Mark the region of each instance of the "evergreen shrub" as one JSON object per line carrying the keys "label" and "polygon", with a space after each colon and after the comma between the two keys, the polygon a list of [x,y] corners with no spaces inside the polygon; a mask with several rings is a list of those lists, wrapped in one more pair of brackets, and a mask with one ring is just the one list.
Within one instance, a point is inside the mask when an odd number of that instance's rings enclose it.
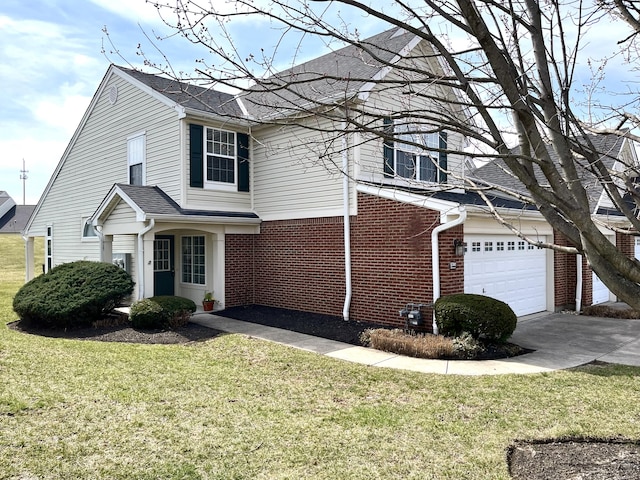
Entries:
{"label": "evergreen shrub", "polygon": [[77,261],[59,265],[53,268],[47,273],[34,278],[21,287],[13,299],[13,309],[22,320],[44,327],[63,328],[86,325],[100,319],[116,307],[133,292],[134,284],[130,274],[113,264],[103,262]]}
{"label": "evergreen shrub", "polygon": [[177,328],[185,325],[188,321],[192,313],[196,311],[196,304],[191,300],[183,297],[173,296],[156,296],[138,301],[131,306],[130,317],[133,327],[138,328]]}
{"label": "evergreen shrub", "polygon": [[441,334],[454,337],[460,337],[464,332],[468,332],[475,339],[483,338],[503,342],[507,340],[516,328],[517,318],[514,312],[505,302],[489,297],[476,294],[454,294],[441,297],[436,301],[434,307],[436,323]]}

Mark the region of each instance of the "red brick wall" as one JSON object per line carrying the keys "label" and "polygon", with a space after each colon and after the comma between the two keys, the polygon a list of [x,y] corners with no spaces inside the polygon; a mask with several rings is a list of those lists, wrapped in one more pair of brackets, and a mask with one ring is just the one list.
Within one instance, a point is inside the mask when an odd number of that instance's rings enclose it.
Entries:
{"label": "red brick wall", "polygon": [[255,238],[255,303],[270,306],[337,315],[341,315],[344,296],[344,253],[343,226],[341,217],[265,222],[261,224],[261,233]]}
{"label": "red brick wall", "polygon": [[[256,236],[246,236],[246,244],[236,235],[227,235],[227,306],[233,306],[252,297],[243,290],[250,268],[235,266],[244,261],[243,256],[253,241],[253,303],[341,316],[345,295],[343,222],[341,217],[265,222],[261,226],[261,233]],[[352,320],[366,321],[403,326],[405,321],[397,313],[408,303],[428,303],[432,301],[431,231],[439,224],[439,216],[437,212],[369,195],[358,194],[358,215],[351,218],[352,285],[353,289],[350,316]],[[464,258],[454,256],[453,239],[463,239],[463,226],[440,233],[441,294],[462,292],[464,284]],[[450,262],[456,262],[456,269],[450,269]],[[237,275],[237,279],[230,279],[229,275]]]}
{"label": "red brick wall", "polygon": [[636,237],[631,235],[627,235],[617,232],[616,233],[616,244],[618,248],[626,255],[631,258],[634,258],[635,254],[635,241]]}
{"label": "red brick wall", "polygon": [[254,240],[257,235],[247,235],[231,234],[225,236],[225,307],[248,305],[255,303],[254,266]]}
{"label": "red brick wall", "polygon": [[[577,276],[577,272],[576,255],[555,251],[554,254],[555,306],[557,310],[566,309],[575,309],[575,299]],[[554,243],[561,246],[570,246],[570,243],[564,235],[558,232],[554,232]],[[590,286],[588,291],[591,292]]]}

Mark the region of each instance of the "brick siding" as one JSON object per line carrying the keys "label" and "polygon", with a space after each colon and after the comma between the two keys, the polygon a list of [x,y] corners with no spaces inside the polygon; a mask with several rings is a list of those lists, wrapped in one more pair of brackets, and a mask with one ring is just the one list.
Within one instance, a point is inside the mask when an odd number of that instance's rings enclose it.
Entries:
{"label": "brick siding", "polygon": [[[343,223],[342,216],[326,218],[263,222],[260,235],[226,235],[227,306],[251,303],[341,316],[345,295]],[[431,232],[439,223],[439,213],[399,202],[364,194],[358,194],[358,216],[351,217],[352,293],[350,319],[402,326],[405,322],[397,313],[408,303],[429,303],[433,300],[431,249]],[[441,289],[442,295],[464,291],[464,258],[454,256],[453,244],[455,239],[463,240],[463,226],[440,233],[440,253]]]}

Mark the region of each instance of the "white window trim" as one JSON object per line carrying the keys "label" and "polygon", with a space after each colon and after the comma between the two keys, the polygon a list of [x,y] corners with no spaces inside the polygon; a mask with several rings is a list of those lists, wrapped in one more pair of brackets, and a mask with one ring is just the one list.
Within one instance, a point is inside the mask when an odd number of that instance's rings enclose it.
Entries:
{"label": "white window trim", "polygon": [[[440,136],[438,132],[424,133],[413,133],[412,136],[420,136],[425,144],[423,148],[408,144],[399,141],[404,136],[408,136],[402,132],[405,131],[418,130],[419,126],[413,123],[401,122],[400,124],[397,120],[394,124],[393,161],[394,177],[433,185],[439,184],[439,174],[440,170],[438,149]],[[398,151],[417,156],[415,167],[415,178],[406,177],[398,174]],[[423,157],[433,164],[435,171],[435,180],[426,180],[419,178],[422,170]],[[435,136],[436,146],[428,145],[430,139],[432,141]],[[430,146],[436,149],[431,151]]]}
{"label": "white window trim", "polygon": [[[203,182],[205,189],[209,189],[223,191],[230,191],[237,192],[238,174],[238,147],[237,132],[215,127],[204,126],[203,137]],[[229,159],[233,158],[234,164],[234,182],[224,182],[207,180],[208,158],[209,156],[217,156]],[[207,133],[210,129],[233,134],[234,141],[233,145],[235,154],[233,157],[224,155],[209,154],[207,151]]]}
{"label": "white window trim", "polygon": [[[49,271],[51,266],[53,269],[53,257],[54,259],[53,250],[53,224],[49,224],[45,226],[46,230],[44,246],[45,273]],[[48,248],[50,244],[50,249]]]}
{"label": "white window trim", "polygon": [[[147,156],[146,147],[146,131],[142,131],[131,135],[127,137],[127,183],[131,184],[130,166],[142,163],[142,185],[146,185],[146,154]],[[142,161],[133,163],[130,154],[129,149],[129,145],[131,141],[136,140],[142,137],[143,143]]]}
{"label": "white window trim", "polygon": [[96,229],[93,227],[96,234],[93,236],[85,236],[85,226],[87,223],[90,217],[82,217],[81,220],[81,231],[80,233],[82,242],[97,242],[99,239]]}
{"label": "white window trim", "polygon": [[[181,285],[200,287],[207,285],[207,239],[206,235],[192,234],[194,235],[180,235],[180,275],[179,277]],[[199,283],[187,282],[183,280],[184,266],[183,242],[186,237],[192,238],[197,237],[203,237],[204,241],[204,283]],[[193,281],[193,270],[191,273]]]}

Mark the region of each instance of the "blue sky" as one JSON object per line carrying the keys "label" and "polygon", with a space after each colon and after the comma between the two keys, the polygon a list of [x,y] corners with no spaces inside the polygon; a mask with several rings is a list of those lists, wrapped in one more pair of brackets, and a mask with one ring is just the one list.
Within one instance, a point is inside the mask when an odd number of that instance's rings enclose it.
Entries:
{"label": "blue sky", "polygon": [[[0,113],[0,190],[6,190],[18,204],[22,203],[23,194],[20,170],[25,159],[28,178],[26,182],[26,202],[33,205],[37,202],[79,123],[110,63],[124,64],[124,60],[116,55],[105,56],[102,52],[103,45],[112,50],[102,29],[107,28],[111,39],[126,61],[140,67],[142,59],[135,52],[139,42],[145,52],[158,60],[162,60],[143,34],[167,34],[171,32],[161,21],[154,7],[141,0],[1,0],[0,5],[0,85],[2,92]],[[195,59],[207,54],[200,48],[195,48],[182,39],[175,37],[157,43],[171,60],[173,66],[186,72],[193,72]],[[231,32],[243,32],[235,37],[239,47],[246,51],[255,48],[258,38],[266,50],[275,45],[278,36],[268,28],[244,28],[240,21]],[[363,30],[373,34],[381,29],[372,23]],[[318,51],[308,46],[309,55],[317,55]]]}
{"label": "blue sky", "polygon": [[[35,204],[41,195],[93,96],[110,63],[125,64],[125,60],[135,66],[141,66],[143,60],[136,53],[138,44],[155,60],[162,59],[144,35],[167,34],[171,31],[163,24],[154,7],[141,0],[0,0],[0,85],[2,89],[0,112],[0,190],[7,190],[17,203],[22,203],[23,194],[20,170],[25,159],[28,178],[26,182],[26,203]],[[230,34],[243,54],[273,51],[280,35],[268,22],[252,17],[234,22],[230,27]],[[170,60],[174,69],[191,73],[196,66],[195,59],[208,55],[202,47],[194,47],[178,36],[157,43]],[[319,40],[305,39],[301,50],[295,35],[288,34],[287,41],[279,46],[282,60],[290,61],[296,51],[298,61],[321,54],[327,47]],[[331,13],[358,29],[363,37],[382,31],[386,26],[357,12],[334,9]],[[115,54],[103,55],[102,49],[112,50],[103,31],[104,27],[123,58]],[[602,48],[596,31],[590,49]],[[614,75],[624,77],[630,68],[620,66]],[[599,33],[610,42],[611,34],[607,25]],[[320,2],[318,8],[327,8],[326,2]],[[230,3],[216,0],[216,6]]]}

